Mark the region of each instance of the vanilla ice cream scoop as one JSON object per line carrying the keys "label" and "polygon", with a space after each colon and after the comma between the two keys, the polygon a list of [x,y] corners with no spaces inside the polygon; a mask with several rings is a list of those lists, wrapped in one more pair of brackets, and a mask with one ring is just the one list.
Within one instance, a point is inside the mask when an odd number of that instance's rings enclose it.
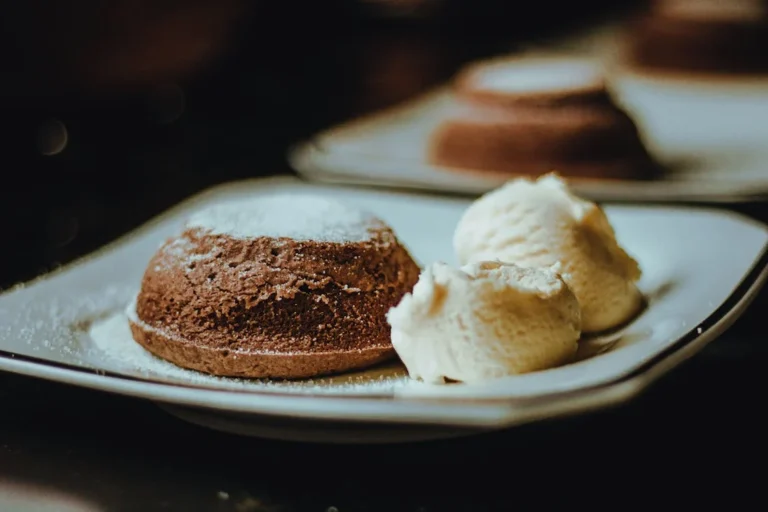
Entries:
{"label": "vanilla ice cream scoop", "polygon": [[584,332],[602,331],[626,322],[639,311],[643,303],[643,298],[635,283],[642,276],[638,263],[619,246],[613,229],[603,211],[598,205],[574,196],[556,174],[548,174],[536,180],[522,179],[514,180],[478,199],[465,211],[454,234],[454,249],[462,264],[480,261],[497,260],[514,263],[520,266],[549,268],[559,264],[559,271],[578,299],[582,312],[582,328]]}
{"label": "vanilla ice cream scoop", "polygon": [[524,268],[502,262],[479,262],[457,269],[442,263],[434,263],[423,271],[412,292],[405,295],[399,304],[388,312],[387,319],[391,327],[392,344],[413,378],[432,383],[442,383],[446,379],[471,382],[546,369],[569,361],[576,352],[580,335],[581,314],[577,299],[562,278],[551,269]]}

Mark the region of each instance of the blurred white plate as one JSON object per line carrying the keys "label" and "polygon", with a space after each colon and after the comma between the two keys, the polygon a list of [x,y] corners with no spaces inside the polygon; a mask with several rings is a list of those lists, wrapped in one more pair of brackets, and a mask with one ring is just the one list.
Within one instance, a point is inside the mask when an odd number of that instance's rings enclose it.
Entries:
{"label": "blurred white plate", "polygon": [[213,188],[181,204],[113,244],[54,273],[0,295],[0,370],[8,371],[153,400],[183,419],[225,430],[268,437],[336,442],[413,440],[459,434],[480,429],[493,429],[609,405],[629,399],[724,330],[744,309],[766,279],[766,226],[734,214],[715,210],[654,206],[607,206],[607,212],[623,245],[639,260],[644,272],[640,286],[650,300],[646,311],[620,332],[585,342],[584,359],[555,369],[473,385],[430,386],[409,380],[398,362],[350,375],[295,382],[259,382],[216,378],[178,368],[153,357],[131,341],[124,311],[135,294],[147,261],[166,237],[177,232],[187,215],[196,208],[218,201],[290,191],[316,192],[368,208],[390,223],[421,265],[437,260],[455,263],[451,247],[452,230],[469,201],[461,199],[309,184],[293,178],[275,178],[227,184]]}
{"label": "blurred white plate", "polygon": [[[616,99],[632,114],[650,151],[671,170],[656,180],[573,180],[574,189],[582,195],[598,200],[633,201],[744,202],[768,197],[768,121],[768,80],[704,80],[660,78],[638,75],[618,69],[610,74]],[[291,166],[308,179],[332,183],[363,184],[437,191],[474,195],[497,187],[512,176],[443,168],[429,164],[426,158],[428,139],[439,123],[445,108],[453,99],[447,87],[443,87],[401,105],[325,130],[309,140],[292,148],[288,156]]]}

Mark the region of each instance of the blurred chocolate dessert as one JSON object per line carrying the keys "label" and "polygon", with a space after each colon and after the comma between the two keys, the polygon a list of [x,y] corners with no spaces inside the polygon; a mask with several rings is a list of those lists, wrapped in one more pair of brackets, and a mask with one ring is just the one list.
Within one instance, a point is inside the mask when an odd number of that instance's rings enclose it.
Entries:
{"label": "blurred chocolate dessert", "polygon": [[627,60],[631,66],[652,71],[736,74],[755,74],[768,72],[768,2],[764,0],[654,0],[648,12],[633,21],[628,32]]}
{"label": "blurred chocolate dessert", "polygon": [[653,175],[657,167],[644,145],[634,121],[612,98],[600,66],[591,60],[548,56],[542,57],[499,58],[470,65],[461,71],[454,80],[455,103],[432,135],[429,151],[429,160],[436,165],[467,170],[494,171],[519,175],[540,175],[556,169],[564,176],[591,178],[639,179]]}

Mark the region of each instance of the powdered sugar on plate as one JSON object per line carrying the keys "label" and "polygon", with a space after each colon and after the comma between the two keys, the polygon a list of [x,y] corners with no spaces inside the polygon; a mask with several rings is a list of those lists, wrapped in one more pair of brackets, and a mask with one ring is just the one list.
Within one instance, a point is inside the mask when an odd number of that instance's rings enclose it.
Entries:
{"label": "powdered sugar on plate", "polygon": [[187,222],[187,228],[201,228],[213,234],[226,235],[242,239],[262,237],[287,238],[341,243],[365,241],[371,238],[371,230],[382,226],[381,222],[370,213],[324,197],[306,194],[282,194],[273,196],[219,203],[194,213]]}
{"label": "powdered sugar on plate", "polygon": [[394,393],[396,389],[408,384],[409,379],[403,366],[398,362],[357,372],[328,377],[295,381],[254,380],[213,376],[199,372],[182,368],[159,358],[147,351],[133,340],[129,327],[127,314],[121,312],[93,323],[88,330],[88,338],[98,352],[99,366],[106,370],[147,379],[182,384],[230,389],[316,394],[330,394],[377,395]]}

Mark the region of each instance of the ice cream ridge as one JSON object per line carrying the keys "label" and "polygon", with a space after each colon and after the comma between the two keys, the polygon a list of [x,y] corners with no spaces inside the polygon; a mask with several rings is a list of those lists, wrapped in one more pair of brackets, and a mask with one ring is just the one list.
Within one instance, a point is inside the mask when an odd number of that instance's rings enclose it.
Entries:
{"label": "ice cream ridge", "polygon": [[577,300],[562,278],[552,270],[519,267],[513,264],[497,262],[478,262],[457,269],[442,263],[434,263],[424,270],[412,293],[406,294],[397,307],[390,309],[387,319],[392,328],[392,344],[413,378],[432,383],[442,383],[446,379],[465,382],[473,382],[543,369],[567,362],[576,352],[580,335],[581,315]]}
{"label": "ice cream ridge", "polygon": [[641,276],[640,266],[618,243],[614,231],[603,210],[598,205],[575,196],[555,173],[550,173],[535,180],[527,179],[514,180],[480,198],[467,209],[459,222],[454,234],[454,248],[461,264],[498,260],[526,267],[547,268],[559,263],[563,278],[576,295],[582,311],[582,331],[587,332],[602,331],[616,327],[635,316],[643,305],[643,298],[635,283]]}

